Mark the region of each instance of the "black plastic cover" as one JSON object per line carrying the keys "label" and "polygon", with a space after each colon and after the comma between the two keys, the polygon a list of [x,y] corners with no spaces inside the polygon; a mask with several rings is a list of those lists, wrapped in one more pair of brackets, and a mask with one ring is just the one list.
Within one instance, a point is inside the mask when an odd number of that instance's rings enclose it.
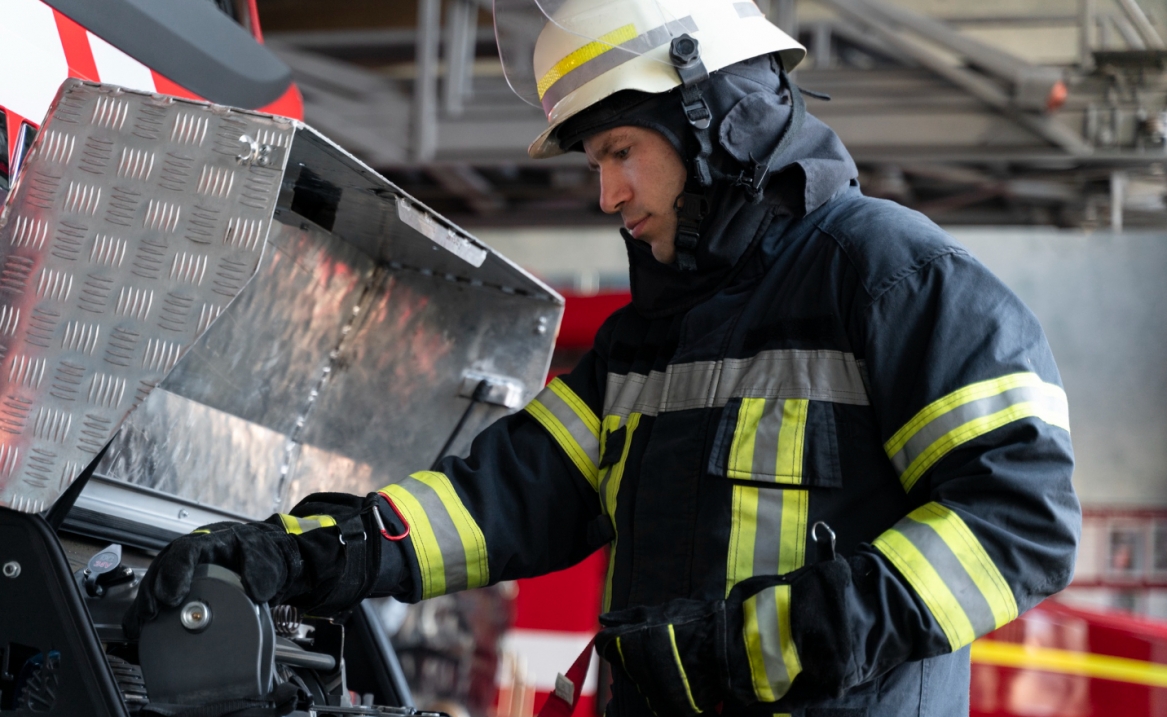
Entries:
{"label": "black plastic cover", "polygon": [[164,76],[212,102],[248,109],[260,108],[281,97],[293,81],[290,68],[216,7],[214,3],[180,0],[44,0],[48,4],[116,47]]}
{"label": "black plastic cover", "polygon": [[[41,517],[0,508],[0,704],[6,708],[21,697],[16,692],[24,688],[25,700],[34,710],[59,715],[90,715],[94,717],[126,717],[125,707],[58,540]],[[30,685],[36,694],[29,694]]]}
{"label": "black plastic cover", "polygon": [[217,565],[204,564],[197,567],[184,605],[199,604],[207,611],[205,627],[190,630],[182,624],[182,608],[164,608],[156,619],[143,625],[139,646],[139,659],[151,703],[199,705],[227,700],[263,699],[272,689],[275,636],[269,608],[250,601],[237,574]]}

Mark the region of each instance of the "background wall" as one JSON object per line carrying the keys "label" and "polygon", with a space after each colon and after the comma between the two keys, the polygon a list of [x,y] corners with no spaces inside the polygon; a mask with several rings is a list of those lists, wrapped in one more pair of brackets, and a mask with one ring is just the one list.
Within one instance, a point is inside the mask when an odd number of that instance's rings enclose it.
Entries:
{"label": "background wall", "polygon": [[1070,399],[1071,426],[1077,461],[1075,480],[1083,504],[1167,506],[1167,320],[1167,235],[1134,233],[1119,234],[1007,228],[990,230],[958,229],[952,233],[1009,285],[1038,316],[1047,334]]}

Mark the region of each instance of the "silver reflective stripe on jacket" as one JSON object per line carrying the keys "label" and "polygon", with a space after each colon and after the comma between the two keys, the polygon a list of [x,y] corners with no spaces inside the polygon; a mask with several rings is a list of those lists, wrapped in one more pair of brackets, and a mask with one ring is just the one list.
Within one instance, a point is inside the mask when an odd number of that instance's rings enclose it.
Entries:
{"label": "silver reflective stripe on jacket", "polygon": [[603,415],[627,415],[634,412],[652,416],[671,411],[723,407],[732,398],[798,398],[856,405],[869,405],[860,365],[852,354],[838,351],[785,349],[762,352],[748,359],[728,359],[670,365],[665,372],[654,371],[649,374],[608,374]]}
{"label": "silver reflective stripe on jacket", "polygon": [[1012,422],[1032,417],[1069,431],[1068,404],[1066,394],[1060,386],[1044,382],[1039,375],[1031,372],[1021,372],[975,383],[948,394],[925,407],[886,442],[885,450],[899,474],[905,490],[911,490],[924,473],[955,448]]}
{"label": "silver reflective stripe on jacket", "polygon": [[600,430],[600,421],[583,400],[560,379],[555,377],[542,392],[524,408],[531,415],[550,433],[593,488],[597,488]]}

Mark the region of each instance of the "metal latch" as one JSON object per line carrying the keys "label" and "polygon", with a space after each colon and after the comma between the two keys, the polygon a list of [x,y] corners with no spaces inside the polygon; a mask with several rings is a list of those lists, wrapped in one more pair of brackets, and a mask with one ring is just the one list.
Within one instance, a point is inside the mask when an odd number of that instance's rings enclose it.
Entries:
{"label": "metal latch", "polygon": [[484,380],[488,383],[484,393],[480,398],[482,402],[505,407],[511,409],[519,408],[522,404],[523,384],[518,379],[472,371],[467,371],[463,375],[458,395],[467,398],[473,397],[480,382]]}

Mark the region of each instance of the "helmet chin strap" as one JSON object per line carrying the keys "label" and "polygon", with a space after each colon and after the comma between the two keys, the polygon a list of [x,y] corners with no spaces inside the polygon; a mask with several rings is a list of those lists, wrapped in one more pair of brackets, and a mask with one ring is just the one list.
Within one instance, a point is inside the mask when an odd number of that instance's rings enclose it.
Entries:
{"label": "helmet chin strap", "polygon": [[682,271],[696,271],[697,267],[695,254],[700,236],[699,228],[709,209],[709,201],[705,192],[690,191],[690,182],[686,182],[686,189],[676,198],[674,205],[678,220],[677,231],[674,243],[675,249],[675,266]]}
{"label": "helmet chin strap", "polygon": [[683,110],[698,143],[699,151],[693,162],[683,192],[676,198],[674,206],[679,221],[675,241],[675,265],[681,271],[697,271],[696,251],[700,236],[699,228],[709,209],[708,191],[712,185],[712,175],[708,162],[713,149],[709,130],[712,120],[712,114],[703,96],[703,86],[710,76],[700,57],[699,42],[687,33],[673,39],[670,49],[670,56],[682,81],[681,94]]}
{"label": "helmet chin strap", "polygon": [[[678,225],[675,241],[675,267],[682,272],[697,271],[696,253],[700,238],[700,226],[710,210],[710,192],[713,182],[709,159],[712,153],[710,130],[713,116],[704,97],[704,88],[710,76],[701,58],[698,41],[686,33],[671,40],[670,56],[682,82],[681,91],[682,107],[698,145],[698,154],[693,158],[684,189],[674,202]],[[799,90],[779,65],[779,73],[791,96],[792,113],[781,138],[771,152],[762,160],[751,158],[750,176],[743,170],[735,180],[735,186],[743,187],[747,200],[755,204],[761,201],[766,186],[777,161],[790,146],[801,129],[805,118],[805,103]]]}

